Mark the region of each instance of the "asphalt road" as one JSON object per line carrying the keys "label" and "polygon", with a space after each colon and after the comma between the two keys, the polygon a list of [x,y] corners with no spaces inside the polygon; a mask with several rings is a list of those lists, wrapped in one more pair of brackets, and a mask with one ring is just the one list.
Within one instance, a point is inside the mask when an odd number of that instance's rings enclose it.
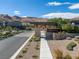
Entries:
{"label": "asphalt road", "polygon": [[32,31],[26,31],[28,32],[21,33],[14,36],[0,41],[0,59],[10,59],[10,57],[19,49],[17,48],[21,48],[20,47],[28,38],[32,33]]}

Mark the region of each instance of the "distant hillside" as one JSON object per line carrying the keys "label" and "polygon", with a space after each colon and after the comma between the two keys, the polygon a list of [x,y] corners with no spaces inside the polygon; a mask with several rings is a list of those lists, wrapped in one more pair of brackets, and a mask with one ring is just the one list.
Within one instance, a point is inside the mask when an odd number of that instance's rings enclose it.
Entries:
{"label": "distant hillside", "polygon": [[22,17],[21,21],[24,22],[47,22],[49,20],[45,18],[40,18],[32,17]]}
{"label": "distant hillside", "polygon": [[79,17],[76,17],[71,20],[79,20]]}
{"label": "distant hillside", "polygon": [[10,16],[6,14],[0,14],[0,21],[20,21],[21,19],[21,17],[15,16]]}
{"label": "distant hillside", "polygon": [[49,20],[45,18],[41,18],[31,17],[24,17],[14,16],[10,16],[7,14],[0,14],[0,21],[14,21],[27,22],[47,22]]}

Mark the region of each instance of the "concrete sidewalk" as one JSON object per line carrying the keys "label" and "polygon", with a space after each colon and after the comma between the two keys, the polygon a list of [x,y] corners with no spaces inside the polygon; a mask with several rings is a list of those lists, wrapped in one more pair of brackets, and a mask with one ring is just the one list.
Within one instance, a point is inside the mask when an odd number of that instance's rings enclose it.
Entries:
{"label": "concrete sidewalk", "polygon": [[41,31],[41,36],[42,36],[41,40],[40,51],[40,59],[53,59],[51,52],[46,39],[45,38],[45,31]]}

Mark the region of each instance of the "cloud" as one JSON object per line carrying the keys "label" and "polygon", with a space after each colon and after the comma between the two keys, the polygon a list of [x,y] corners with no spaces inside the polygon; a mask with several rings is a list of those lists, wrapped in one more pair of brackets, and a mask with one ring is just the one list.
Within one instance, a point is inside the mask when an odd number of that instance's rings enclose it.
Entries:
{"label": "cloud", "polygon": [[29,17],[27,16],[21,16],[24,17]]}
{"label": "cloud", "polygon": [[62,2],[58,2],[54,1],[56,2],[48,2],[47,5],[50,6],[59,6],[65,4],[74,4],[69,2],[60,3]]}
{"label": "cloud", "polygon": [[16,15],[20,15],[21,14],[20,11],[15,10],[14,13]]}
{"label": "cloud", "polygon": [[79,17],[79,13],[76,13],[67,12],[63,13],[49,13],[41,16],[44,18],[61,18],[59,17],[64,18],[71,19],[72,18]]}
{"label": "cloud", "polygon": [[74,4],[70,6],[69,5],[69,9],[79,9],[79,3],[75,4]]}

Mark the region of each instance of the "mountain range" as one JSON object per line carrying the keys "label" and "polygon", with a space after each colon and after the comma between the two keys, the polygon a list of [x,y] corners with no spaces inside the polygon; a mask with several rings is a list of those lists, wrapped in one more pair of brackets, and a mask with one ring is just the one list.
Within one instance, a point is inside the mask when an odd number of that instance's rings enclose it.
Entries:
{"label": "mountain range", "polygon": [[46,18],[42,18],[30,17],[26,17],[14,16],[10,16],[7,14],[0,14],[0,21],[13,21],[26,22],[47,22],[49,20]]}

